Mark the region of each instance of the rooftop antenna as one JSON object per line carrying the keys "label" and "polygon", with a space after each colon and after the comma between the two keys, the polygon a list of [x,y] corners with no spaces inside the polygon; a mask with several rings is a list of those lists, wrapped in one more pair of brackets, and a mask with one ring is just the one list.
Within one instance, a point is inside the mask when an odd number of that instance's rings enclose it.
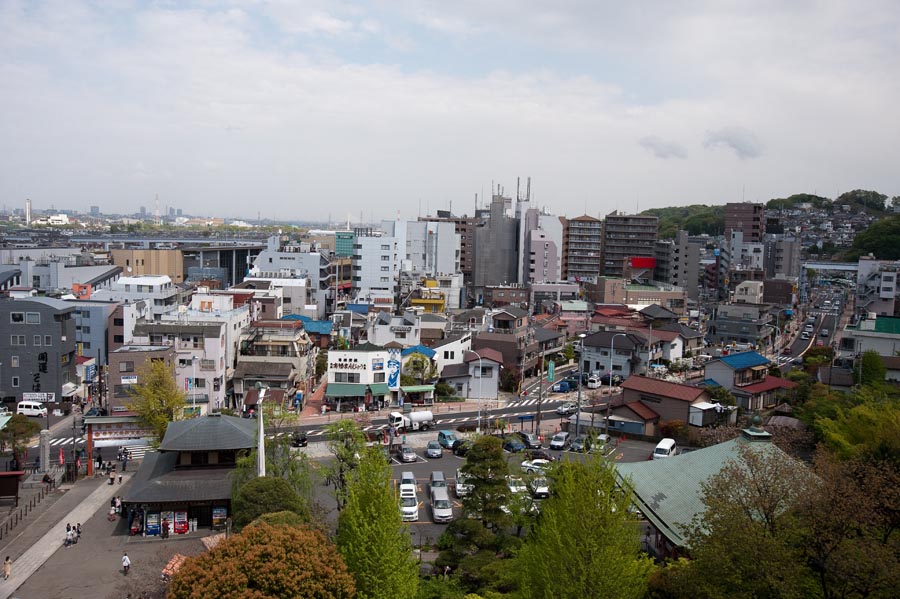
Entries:
{"label": "rooftop antenna", "polygon": [[527,179],[526,199],[527,203],[531,201],[531,179],[530,175]]}
{"label": "rooftop antenna", "polygon": [[418,201],[418,218],[421,218],[421,198],[419,198]]}
{"label": "rooftop antenna", "polygon": [[159,205],[159,199],[158,194],[156,194],[155,199],[155,216],[156,224],[157,226],[161,224],[161,219]]}

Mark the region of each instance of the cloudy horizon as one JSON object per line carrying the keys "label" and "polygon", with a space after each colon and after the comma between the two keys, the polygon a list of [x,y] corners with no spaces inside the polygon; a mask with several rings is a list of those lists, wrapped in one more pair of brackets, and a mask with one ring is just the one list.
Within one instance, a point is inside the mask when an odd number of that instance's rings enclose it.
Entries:
{"label": "cloudy horizon", "polygon": [[411,217],[444,209],[471,214],[477,197],[490,196],[492,182],[514,197],[517,177],[531,177],[534,202],[556,214],[572,216],[680,205],[756,201],[806,192],[831,197],[859,188],[900,196],[900,171],[894,166],[900,141],[900,11],[892,1],[619,3],[572,0],[549,4],[532,0],[267,1],[0,2],[0,203],[19,208],[30,197],[36,209],[101,207],[104,212],[153,211],[154,198],[188,213],[231,217],[306,220]]}

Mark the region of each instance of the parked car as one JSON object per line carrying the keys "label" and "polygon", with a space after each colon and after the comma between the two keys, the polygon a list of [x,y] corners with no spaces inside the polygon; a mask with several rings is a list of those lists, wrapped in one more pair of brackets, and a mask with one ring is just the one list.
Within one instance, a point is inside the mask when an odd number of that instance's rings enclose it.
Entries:
{"label": "parked car", "polygon": [[610,385],[610,377],[612,377],[612,384],[617,385],[622,382],[623,379],[620,375],[616,374],[605,373],[600,377],[600,381],[602,385]]}
{"label": "parked car", "polygon": [[531,480],[529,485],[531,493],[534,498],[541,499],[549,497],[549,483],[544,477],[538,477]]}
{"label": "parked car", "polygon": [[467,482],[467,475],[458,469],[456,474],[455,493],[457,497],[463,497],[469,494],[472,489],[472,484]]}
{"label": "parked car", "polygon": [[513,475],[509,475],[507,478],[508,487],[510,492],[514,494],[519,493],[527,493],[527,487],[525,483],[521,477]]}
{"label": "parked car", "polygon": [[565,402],[557,407],[555,411],[558,415],[563,416],[567,416],[576,413],[578,410],[578,405],[574,402]]}
{"label": "parked car", "polygon": [[458,439],[453,431],[446,430],[442,430],[438,432],[437,439],[438,443],[445,449],[452,449],[454,442]]}
{"label": "parked car", "polygon": [[452,504],[449,498],[446,486],[442,487],[432,489],[431,501],[432,515],[435,523],[444,523],[449,522],[453,519]]}
{"label": "parked car", "polygon": [[569,383],[565,381],[560,382],[556,383],[552,386],[551,391],[561,393],[566,393],[570,391],[570,387]]}
{"label": "parked car", "polygon": [[470,440],[464,439],[457,439],[453,444],[451,450],[453,454],[460,457],[464,457],[471,448],[473,444]]}
{"label": "parked car", "polygon": [[417,458],[416,454],[412,447],[408,446],[402,446],[400,452],[400,460],[405,463],[412,462],[416,462]]}
{"label": "parked car", "polygon": [[822,329],[819,334],[823,337],[827,337],[830,335],[830,331],[827,329]]}
{"label": "parked car", "polygon": [[419,517],[419,502],[417,497],[415,485],[401,485],[399,502],[400,506],[401,518],[404,521],[418,521]]}
{"label": "parked car", "polygon": [[542,447],[542,439],[537,434],[523,431],[518,431],[516,434],[519,436],[526,448],[531,449],[538,449]]}
{"label": "parked car", "polygon": [[513,434],[507,436],[504,440],[502,447],[503,449],[512,453],[517,453],[525,450],[526,446],[525,445],[517,434]]}
{"label": "parked car", "polygon": [[588,389],[597,389],[601,387],[602,383],[600,377],[593,377],[588,380],[586,385]]}
{"label": "parked car", "polygon": [[526,451],[526,460],[545,460],[551,462],[555,461],[556,458],[546,451],[542,449],[538,450]]}
{"label": "parked car", "polygon": [[571,442],[569,432],[560,432],[555,434],[552,438],[550,442],[550,449],[557,450],[562,450],[567,449]]}
{"label": "parked car", "polygon": [[106,414],[106,410],[102,408],[96,407],[91,407],[84,415],[84,417],[88,417],[105,416]]}
{"label": "parked car", "polygon": [[543,474],[550,463],[548,460],[538,459],[528,460],[522,462],[521,467],[522,471],[527,474]]}
{"label": "parked car", "polygon": [[671,457],[677,455],[678,451],[675,440],[671,438],[663,438],[657,445],[652,455],[653,460]]}
{"label": "parked car", "polygon": [[588,435],[581,435],[572,441],[570,449],[577,452],[588,452],[597,450],[603,448],[609,439],[608,435],[601,434],[596,436]]}
{"label": "parked car", "polygon": [[438,441],[434,440],[428,442],[425,452],[425,456],[430,459],[435,459],[442,458],[443,454],[443,449]]}
{"label": "parked car", "polygon": [[294,447],[304,447],[308,446],[308,437],[306,431],[295,431],[291,436],[291,445]]}

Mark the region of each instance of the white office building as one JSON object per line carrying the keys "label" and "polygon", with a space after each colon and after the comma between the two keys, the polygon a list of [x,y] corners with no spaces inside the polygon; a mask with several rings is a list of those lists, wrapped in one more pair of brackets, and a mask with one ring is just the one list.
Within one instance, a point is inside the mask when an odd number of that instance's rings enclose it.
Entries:
{"label": "white office building", "polygon": [[115,301],[127,303],[146,302],[150,316],[155,321],[161,320],[162,315],[176,310],[178,303],[178,289],[167,275],[141,275],[139,276],[127,276],[121,277],[108,288],[101,289],[92,294],[91,299],[101,301]]}

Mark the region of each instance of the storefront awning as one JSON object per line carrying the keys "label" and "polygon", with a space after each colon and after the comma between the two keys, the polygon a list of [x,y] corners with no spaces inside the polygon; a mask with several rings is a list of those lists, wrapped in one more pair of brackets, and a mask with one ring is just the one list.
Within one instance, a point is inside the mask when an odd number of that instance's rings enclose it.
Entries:
{"label": "storefront awning", "polygon": [[78,386],[74,383],[68,382],[62,386],[62,397],[70,397],[76,394],[78,390]]}
{"label": "storefront awning", "polygon": [[415,385],[413,386],[401,386],[401,390],[405,393],[410,393],[425,392],[434,391],[435,387],[434,385]]}
{"label": "storefront awning", "polygon": [[332,398],[353,397],[365,397],[367,391],[367,387],[369,388],[373,397],[383,396],[388,394],[389,390],[386,383],[373,383],[369,384],[361,383],[328,383],[325,395]]}

